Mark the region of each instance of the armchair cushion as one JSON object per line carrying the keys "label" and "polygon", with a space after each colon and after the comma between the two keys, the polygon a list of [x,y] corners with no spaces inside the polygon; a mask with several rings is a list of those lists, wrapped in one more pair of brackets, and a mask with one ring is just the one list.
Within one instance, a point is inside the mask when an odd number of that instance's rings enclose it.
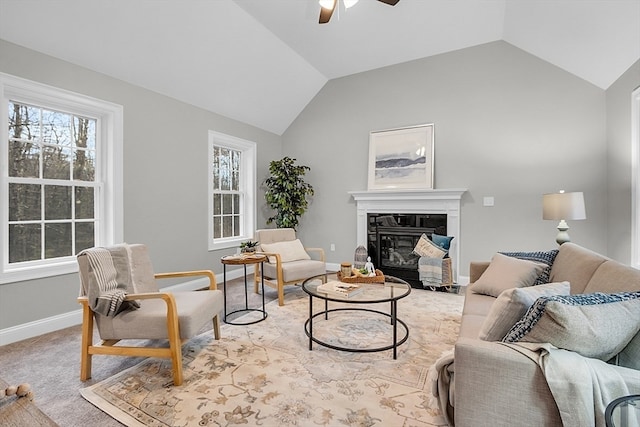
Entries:
{"label": "armchair cushion", "polygon": [[[284,282],[292,282],[304,279],[318,275],[326,274],[326,265],[323,261],[313,260],[300,260],[284,263],[282,264],[283,278]],[[275,264],[265,263],[263,266],[265,277],[272,278],[277,277],[277,269]]]}
{"label": "armchair cushion", "polygon": [[[267,244],[261,244],[261,248],[263,252],[272,253],[276,253],[280,255],[281,260],[283,263],[300,260],[309,260],[310,258],[309,254],[305,251],[304,247],[299,239],[295,239],[295,240],[278,242]],[[270,263],[276,263],[276,258],[270,255],[269,260]]]}
{"label": "armchair cushion", "polygon": [[[167,305],[161,298],[155,299],[146,299],[139,309],[134,311],[123,311],[111,319],[101,315],[97,322],[101,339],[167,339]],[[221,290],[205,290],[203,291],[192,291],[172,292],[176,304],[179,321],[179,327],[181,339],[187,339],[197,334],[202,326],[207,323],[216,315],[223,310],[223,300],[220,296]]]}

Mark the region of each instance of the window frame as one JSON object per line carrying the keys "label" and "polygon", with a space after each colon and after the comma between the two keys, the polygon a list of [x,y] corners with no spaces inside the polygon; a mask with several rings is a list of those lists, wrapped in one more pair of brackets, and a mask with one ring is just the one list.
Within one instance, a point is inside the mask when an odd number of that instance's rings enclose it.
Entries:
{"label": "window frame", "polygon": [[[253,238],[255,230],[256,206],[257,146],[255,142],[210,130],[208,134],[208,218],[208,250],[212,251],[234,247],[238,247],[240,243]],[[240,236],[214,239],[213,218],[213,198],[214,194],[213,181],[213,164],[214,146],[235,150],[241,152],[240,173],[239,179],[240,183],[240,191],[243,195],[240,208],[243,213]]]}
{"label": "window frame", "polygon": [[640,86],[632,92],[631,121],[632,174],[632,222],[631,245],[631,265],[636,268],[640,268]]}
{"label": "window frame", "polygon": [[112,245],[123,241],[123,107],[117,104],[3,73],[0,73],[0,125],[1,129],[0,154],[0,198],[3,202],[0,208],[0,242],[2,249],[0,256],[0,284],[10,283],[73,273],[79,271],[75,255],[64,257],[18,263],[9,265],[8,203],[4,203],[8,198],[9,167],[8,160],[8,102],[12,101],[96,119],[96,171],[95,226],[96,246]]}

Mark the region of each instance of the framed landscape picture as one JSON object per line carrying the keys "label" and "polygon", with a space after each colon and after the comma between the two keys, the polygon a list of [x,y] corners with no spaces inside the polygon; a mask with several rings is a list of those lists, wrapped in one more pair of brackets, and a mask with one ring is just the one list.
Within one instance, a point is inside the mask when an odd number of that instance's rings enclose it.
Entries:
{"label": "framed landscape picture", "polygon": [[368,190],[393,189],[433,189],[434,124],[426,124],[402,128],[370,132],[369,147]]}

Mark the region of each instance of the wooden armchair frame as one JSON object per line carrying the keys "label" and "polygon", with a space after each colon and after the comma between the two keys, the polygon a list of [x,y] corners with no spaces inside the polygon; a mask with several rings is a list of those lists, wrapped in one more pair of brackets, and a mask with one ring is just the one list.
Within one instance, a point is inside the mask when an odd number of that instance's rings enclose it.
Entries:
{"label": "wooden armchair frame", "polygon": [[[294,285],[302,282],[307,278],[292,280],[294,281],[285,281],[282,265],[283,265],[280,254],[276,253],[260,252],[256,253],[270,257],[274,257],[276,260],[276,278],[265,278],[264,283],[273,288],[277,289],[279,306],[284,306],[284,286],[289,285]],[[254,292],[259,294],[259,286],[262,277],[261,272],[261,265],[257,264],[254,271]],[[317,253],[320,261],[325,262],[325,253],[323,248],[310,248],[304,247],[305,251],[310,254]],[[326,273],[323,281],[326,282]]]}
{"label": "wooden armchair frame", "polygon": [[[183,381],[182,354],[182,344],[187,341],[180,338],[179,319],[174,296],[169,292],[153,292],[149,293],[128,294],[124,300],[162,299],[167,305],[167,331],[170,348],[135,346],[115,346],[120,340],[115,339],[102,341],[100,345],[93,345],[94,313],[90,308],[87,296],[78,297],[78,302],[83,306],[83,318],[81,352],[81,359],[80,380],[85,381],[91,378],[92,362],[92,356],[98,354],[109,355],[168,358],[172,359],[173,385],[180,386]],[[162,273],[153,274],[156,279],[175,278],[197,276],[207,276],[209,280],[209,290],[217,290],[217,285],[215,275],[211,270],[197,270],[193,271]],[[220,327],[219,314],[213,317],[213,326],[214,336],[216,340],[220,339]]]}

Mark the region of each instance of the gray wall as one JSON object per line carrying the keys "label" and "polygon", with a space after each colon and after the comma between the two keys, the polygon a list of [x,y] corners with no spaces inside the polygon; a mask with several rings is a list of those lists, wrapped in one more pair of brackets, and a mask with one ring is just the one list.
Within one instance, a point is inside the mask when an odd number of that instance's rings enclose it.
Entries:
{"label": "gray wall", "polygon": [[[209,268],[221,274],[220,256],[236,250],[207,252],[207,214],[208,152],[207,147],[208,129],[217,131],[258,142],[258,177],[262,179],[268,172],[268,161],[281,156],[281,137],[106,76],[42,54],[0,40],[0,71],[6,73],[124,105],[124,241],[146,243],[149,247],[156,271],[170,271]],[[0,285],[0,329],[80,309],[76,301],[79,286],[77,275],[73,274],[46,279]]]}
{"label": "gray wall", "polygon": [[608,255],[627,264],[631,262],[631,241],[632,189],[631,178],[632,174],[631,147],[631,95],[634,89],[640,86],[640,61],[638,61],[613,84],[608,89],[606,94],[608,155],[608,167],[607,184],[608,196],[607,203],[609,207],[607,219]]}
{"label": "gray wall", "polygon": [[[315,187],[316,195],[301,224],[300,233],[306,244],[328,248],[335,242],[336,252],[327,252],[329,262],[352,260],[356,241],[356,206],[347,191],[365,190],[367,186],[368,139],[370,131],[427,123],[435,123],[435,188],[468,188],[462,203],[460,274],[467,275],[470,260],[488,260],[497,250],[540,250],[554,248],[557,222],[541,220],[541,194],[563,189],[585,192],[587,220],[570,222],[572,241],[600,252],[606,252],[606,115],[605,91],[505,42],[487,44],[329,81],[283,135],[283,152],[310,166],[309,181]],[[495,207],[482,207],[483,196],[495,196]]]}
{"label": "gray wall", "polygon": [[[570,222],[573,241],[628,263],[630,211],[629,111],[631,90],[640,84],[639,63],[635,65],[606,92],[506,43],[496,42],[330,81],[281,137],[111,78],[0,40],[0,71],[121,104],[124,112],[125,241],[149,244],[157,271],[209,267],[220,274],[219,258],[225,251],[208,253],[206,236],[207,212],[207,131],[211,129],[258,142],[258,177],[261,182],[267,174],[268,162],[286,153],[312,168],[307,178],[317,192],[298,230],[306,245],[324,247],[330,263],[352,259],[355,242],[355,205],[347,191],[366,189],[369,131],[434,122],[436,134],[435,188],[469,188],[462,205],[461,274],[467,275],[469,260],[487,260],[496,250],[544,250],[555,246],[556,222],[541,220],[541,194],[561,189],[585,191],[588,220]],[[53,278],[0,285],[0,329],[79,309],[75,301],[78,285],[76,274]],[[482,207],[482,196],[495,196],[495,207]],[[259,227],[264,225],[264,211],[258,206]],[[329,252],[330,243],[336,243],[336,252]],[[619,205],[607,211],[607,202]]]}

